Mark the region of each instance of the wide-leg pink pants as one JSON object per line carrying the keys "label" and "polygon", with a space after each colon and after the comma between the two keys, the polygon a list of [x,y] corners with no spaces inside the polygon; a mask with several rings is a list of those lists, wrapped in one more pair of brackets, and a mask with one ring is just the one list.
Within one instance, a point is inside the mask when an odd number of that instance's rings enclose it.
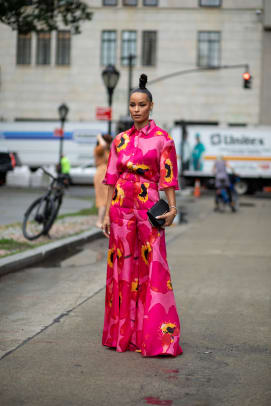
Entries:
{"label": "wide-leg pink pants", "polygon": [[147,218],[147,211],[159,198],[156,184],[145,182],[132,182],[126,179],[118,179],[110,210],[111,223],[108,256],[104,326],[102,342],[106,346],[115,347],[117,351],[122,352],[127,350],[138,351],[144,356],[155,356],[161,354],[166,354],[177,356],[183,352],[179,344],[180,332],[180,325],[166,255],[165,232],[152,227]]}

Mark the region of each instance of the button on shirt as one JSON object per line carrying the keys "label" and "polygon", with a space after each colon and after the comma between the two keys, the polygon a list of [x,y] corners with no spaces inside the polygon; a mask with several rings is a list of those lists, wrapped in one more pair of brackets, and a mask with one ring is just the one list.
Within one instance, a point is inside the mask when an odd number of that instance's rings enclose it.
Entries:
{"label": "button on shirt", "polygon": [[138,131],[134,126],[130,129],[117,135],[113,141],[110,152],[106,174],[103,183],[114,186],[119,178],[129,173],[151,182],[157,183],[160,190],[172,187],[176,190],[179,190],[178,179],[178,172],[176,152],[174,142],[168,133],[156,125],[154,121],[150,120],[149,124]]}

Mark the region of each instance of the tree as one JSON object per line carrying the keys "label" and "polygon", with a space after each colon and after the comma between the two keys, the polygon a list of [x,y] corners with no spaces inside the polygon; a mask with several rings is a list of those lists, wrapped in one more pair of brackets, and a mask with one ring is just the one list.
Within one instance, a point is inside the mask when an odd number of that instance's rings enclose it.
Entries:
{"label": "tree", "polygon": [[64,26],[69,26],[73,34],[80,34],[80,24],[82,21],[91,20],[92,15],[87,4],[80,0],[0,0],[0,21],[9,26],[14,30],[17,30],[21,33],[26,34],[33,31],[35,32],[43,30],[48,31],[57,30]]}

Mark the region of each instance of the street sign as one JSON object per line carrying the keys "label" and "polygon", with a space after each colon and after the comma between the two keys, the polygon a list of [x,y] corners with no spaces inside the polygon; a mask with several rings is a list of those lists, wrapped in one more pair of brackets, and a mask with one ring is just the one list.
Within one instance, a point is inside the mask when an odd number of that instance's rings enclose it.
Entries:
{"label": "street sign", "polygon": [[54,131],[54,136],[57,137],[63,137],[64,133],[63,129],[61,128],[56,128]]}
{"label": "street sign", "polygon": [[111,120],[112,116],[112,109],[109,107],[97,107],[96,110],[96,119],[99,120],[104,120],[108,121]]}

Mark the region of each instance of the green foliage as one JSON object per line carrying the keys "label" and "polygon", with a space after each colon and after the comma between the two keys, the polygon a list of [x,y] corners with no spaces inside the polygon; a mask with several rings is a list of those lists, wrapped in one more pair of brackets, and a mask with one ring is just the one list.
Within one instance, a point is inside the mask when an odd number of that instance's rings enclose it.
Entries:
{"label": "green foliage", "polygon": [[47,31],[51,31],[60,29],[64,26],[70,28],[73,34],[80,34],[80,24],[82,21],[91,20],[92,16],[88,6],[85,2],[78,0],[0,0],[0,21],[5,24],[9,25],[13,29],[25,34],[32,32],[32,31],[37,32],[42,30]]}
{"label": "green foliage", "polygon": [[7,250],[14,250],[30,248],[32,247],[31,244],[24,242],[19,242],[12,239],[0,239],[0,249]]}

